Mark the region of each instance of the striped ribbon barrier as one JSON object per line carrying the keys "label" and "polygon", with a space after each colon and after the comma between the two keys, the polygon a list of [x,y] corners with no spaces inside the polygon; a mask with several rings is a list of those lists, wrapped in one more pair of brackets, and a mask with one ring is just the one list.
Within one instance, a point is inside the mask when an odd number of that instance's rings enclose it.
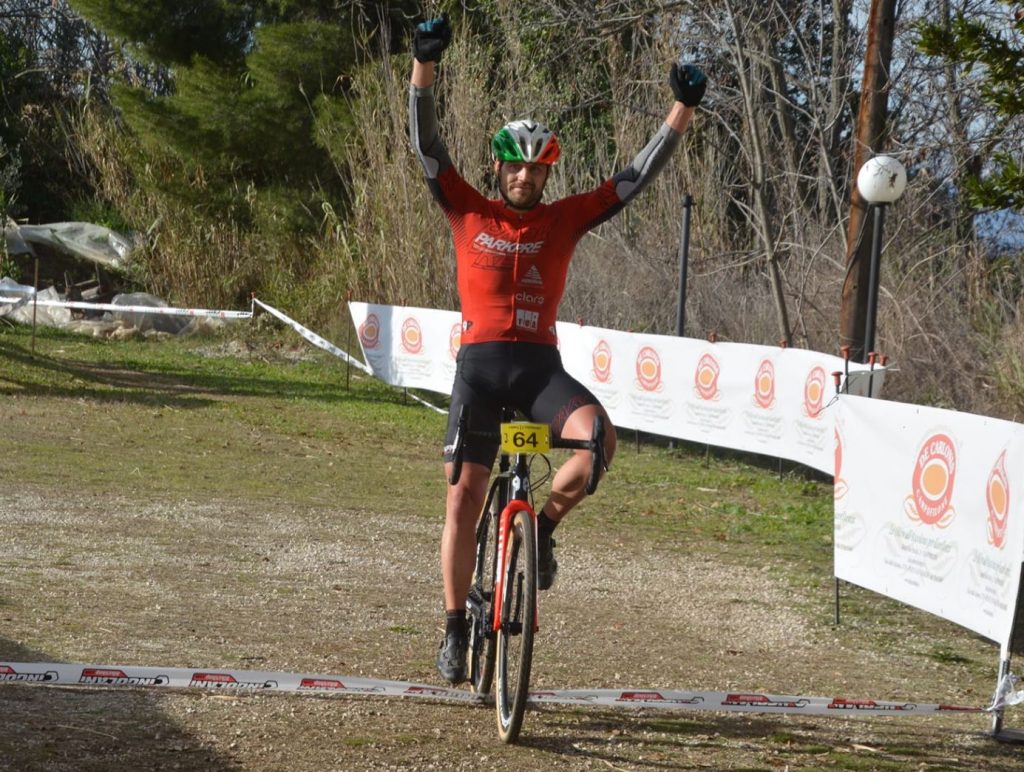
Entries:
{"label": "striped ribbon barrier", "polygon": [[[71,686],[172,688],[227,692],[271,692],[425,698],[470,704],[486,702],[485,698],[470,691],[409,682],[334,675],[312,675],[267,671],[216,669],[197,669],[54,663],[0,662],[0,682]],[[621,708],[643,708],[676,711],[711,711],[753,713],[780,713],[825,716],[852,716],[875,715],[908,716],[991,712],[1024,701],[1024,692],[1013,692],[1017,679],[1011,676],[1002,684],[991,706],[983,707],[923,702],[783,695],[754,692],[687,691],[668,689],[573,689],[530,692],[528,702],[535,705],[550,704]]]}
{"label": "striped ribbon barrier", "polygon": [[206,309],[125,305],[95,303],[80,301],[40,300],[33,300],[30,294],[13,297],[0,297],[0,304],[29,305],[36,305],[40,307],[56,307],[83,310],[102,311],[196,317],[206,317],[228,319],[249,319],[253,316],[251,311],[216,310]]}

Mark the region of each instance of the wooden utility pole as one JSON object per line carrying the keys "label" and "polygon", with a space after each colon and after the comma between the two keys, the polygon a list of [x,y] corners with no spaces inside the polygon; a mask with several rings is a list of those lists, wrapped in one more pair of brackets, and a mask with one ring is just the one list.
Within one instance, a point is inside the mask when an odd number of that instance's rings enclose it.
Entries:
{"label": "wooden utility pole", "polygon": [[[857,119],[853,167],[851,177],[855,181],[863,162],[883,149],[894,33],[896,0],[871,0],[865,61]],[[864,339],[867,314],[871,244],[867,204],[853,183],[851,187],[850,213],[847,236],[847,270],[842,292],[840,312],[840,345],[848,345],[855,360],[866,361],[868,352],[864,352]]]}

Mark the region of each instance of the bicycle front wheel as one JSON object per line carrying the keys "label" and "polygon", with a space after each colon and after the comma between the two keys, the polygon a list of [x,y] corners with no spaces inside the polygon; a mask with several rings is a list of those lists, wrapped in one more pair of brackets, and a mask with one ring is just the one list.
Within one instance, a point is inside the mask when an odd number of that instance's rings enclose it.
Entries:
{"label": "bicycle front wheel", "polygon": [[469,608],[470,634],[470,684],[473,691],[483,695],[489,695],[492,685],[496,656],[496,638],[492,629],[494,593],[494,576],[496,568],[496,536],[502,498],[494,488],[478,523],[476,561],[473,582],[470,589]]}
{"label": "bicycle front wheel", "polygon": [[536,539],[532,518],[529,513],[520,511],[514,516],[506,546],[502,607],[502,619],[497,642],[497,675],[496,716],[501,739],[507,743],[515,742],[520,731],[527,701],[532,658],[537,602],[536,577]]}

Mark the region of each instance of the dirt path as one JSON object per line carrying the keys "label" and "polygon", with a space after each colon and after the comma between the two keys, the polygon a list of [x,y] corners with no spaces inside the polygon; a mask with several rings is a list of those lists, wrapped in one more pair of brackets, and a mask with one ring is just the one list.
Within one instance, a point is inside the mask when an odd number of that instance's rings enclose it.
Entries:
{"label": "dirt path", "polygon": [[[436,555],[437,521],[432,517],[261,502],[257,506],[221,501],[138,501],[97,493],[71,504],[54,501],[53,490],[7,490],[0,498],[0,661],[52,661],[280,670],[436,682],[432,660],[439,632]],[[8,684],[0,687],[0,767],[12,769],[454,769],[515,768],[633,769],[850,768],[1020,769],[1021,749],[992,742],[984,717],[828,719],[546,707],[527,714],[522,745],[510,748],[497,744],[491,710],[479,707],[397,700],[34,687]],[[993,649],[979,641],[962,660],[942,663],[921,655],[923,642],[909,634],[905,646],[879,650],[870,643],[870,619],[834,629],[827,614],[827,583],[801,592],[772,579],[773,566],[736,567],[703,556],[687,560],[666,545],[567,529],[560,543],[561,584],[542,598],[542,631],[536,645],[535,688],[616,687],[736,690],[980,704],[988,700]]]}

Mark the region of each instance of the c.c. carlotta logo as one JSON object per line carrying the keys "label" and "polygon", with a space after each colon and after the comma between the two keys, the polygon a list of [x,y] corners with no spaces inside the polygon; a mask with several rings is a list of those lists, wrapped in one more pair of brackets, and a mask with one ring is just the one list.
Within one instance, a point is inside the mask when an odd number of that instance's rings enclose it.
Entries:
{"label": "c.c. carlotta logo", "polygon": [[775,373],[774,366],[771,360],[765,359],[760,364],[756,373],[754,381],[754,401],[756,405],[764,409],[770,409],[775,402]]}
{"label": "c.c. carlotta logo", "polygon": [[455,360],[461,347],[462,327],[462,323],[460,322],[453,325],[450,331],[449,338],[449,352],[451,359]]}
{"label": "c.c. carlotta logo", "polygon": [[370,313],[359,327],[358,330],[359,337],[364,349],[373,349],[377,347],[379,343],[380,329],[380,322],[378,317],[374,314]]}
{"label": "c.c. carlotta logo", "polygon": [[912,494],[905,500],[904,509],[909,519],[931,526],[946,528],[956,516],[951,504],[957,470],[957,451],[954,439],[943,433],[936,433],[927,438],[918,451],[911,482]]}
{"label": "c.c. carlotta logo", "polygon": [[404,320],[401,329],[401,339],[403,348],[410,354],[419,354],[423,346],[423,339],[421,327],[415,317],[410,316]]}
{"label": "c.c. carlotta logo", "polygon": [[702,400],[716,400],[720,399],[718,383],[721,367],[714,355],[705,352],[700,358],[696,367],[694,379],[696,393]]}
{"label": "c.c. carlotta logo", "polygon": [[653,347],[645,346],[638,351],[635,368],[638,383],[643,390],[652,392],[661,390],[661,364],[659,355]]}
{"label": "c.c. carlotta logo", "polygon": [[820,366],[816,366],[809,372],[805,382],[803,408],[805,415],[813,419],[820,419],[824,401],[826,378],[825,370]]}
{"label": "c.c. carlotta logo", "polygon": [[609,345],[606,341],[602,339],[597,344],[592,352],[592,375],[597,382],[604,383],[609,383],[611,379],[612,353]]}
{"label": "c.c. carlotta logo", "polygon": [[989,477],[986,488],[986,500],[988,511],[987,525],[988,529],[988,542],[999,550],[1004,547],[1007,528],[1010,502],[1010,491],[1006,465],[1006,450],[1003,450],[994,465]]}
{"label": "c.c. carlotta logo", "polygon": [[841,476],[843,456],[843,445],[842,438],[837,427],[834,431],[835,448],[834,463],[834,499],[842,499],[848,491],[848,485]]}

